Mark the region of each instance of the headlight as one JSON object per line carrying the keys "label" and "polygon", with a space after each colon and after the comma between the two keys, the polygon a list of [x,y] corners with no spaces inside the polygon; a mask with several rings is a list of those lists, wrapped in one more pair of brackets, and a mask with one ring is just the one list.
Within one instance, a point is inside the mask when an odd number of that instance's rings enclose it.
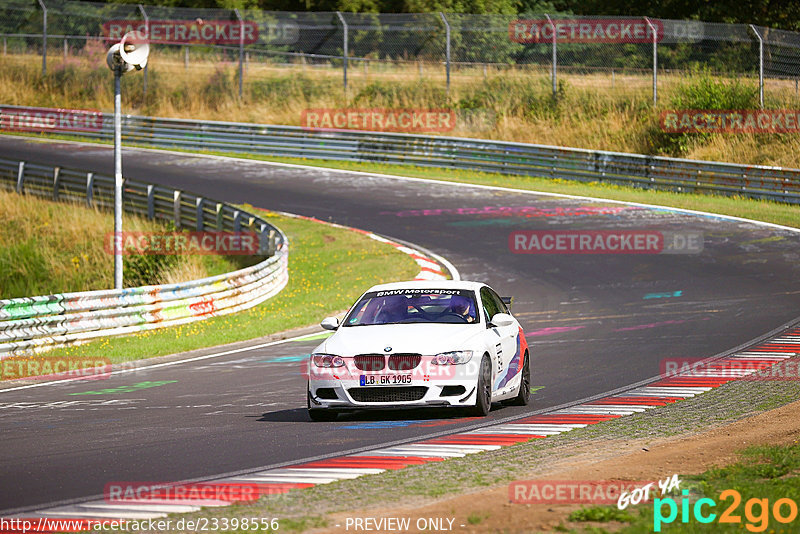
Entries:
{"label": "headlight", "polygon": [[454,351],[452,352],[440,353],[433,357],[432,363],[438,365],[451,365],[464,364],[470,361],[474,351]]}
{"label": "headlight", "polygon": [[343,358],[337,355],[318,353],[311,355],[313,363],[318,367],[329,368],[341,367],[344,366],[344,362]]}

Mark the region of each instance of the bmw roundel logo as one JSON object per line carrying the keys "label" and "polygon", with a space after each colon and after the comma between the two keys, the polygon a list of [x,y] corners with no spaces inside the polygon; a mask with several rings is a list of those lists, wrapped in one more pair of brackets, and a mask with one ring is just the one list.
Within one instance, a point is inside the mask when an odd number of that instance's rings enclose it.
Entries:
{"label": "bmw roundel logo", "polygon": [[384,348],[385,353],[386,352],[390,352],[392,351],[392,347],[390,346],[388,346]]}

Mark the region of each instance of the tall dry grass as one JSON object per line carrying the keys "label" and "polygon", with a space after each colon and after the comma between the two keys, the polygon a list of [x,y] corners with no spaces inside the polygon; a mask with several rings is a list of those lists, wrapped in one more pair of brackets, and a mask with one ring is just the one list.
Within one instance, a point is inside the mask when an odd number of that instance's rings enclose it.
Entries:
{"label": "tall dry grass", "polygon": [[[78,204],[46,201],[40,198],[0,190],[0,263],[0,299],[68,292],[107,289],[113,287],[114,256],[104,250],[104,242],[113,231],[113,215]],[[185,281],[239,268],[239,265],[216,258],[183,255],[179,256],[124,256],[125,287]],[[126,215],[123,222],[125,231],[140,232],[162,232],[167,228],[161,223]]]}
{"label": "tall dry grass", "polygon": [[[457,127],[446,135],[453,135],[714,160],[800,167],[800,139],[795,135],[666,135],[659,129],[659,111],[703,104],[685,97],[709,76],[704,73],[661,74],[659,81],[660,103],[653,107],[651,79],[645,72],[560,73],[558,96],[553,98],[548,70],[470,67],[454,69],[449,94],[444,83],[444,69],[437,65],[390,65],[371,62],[366,68],[354,62],[350,65],[348,94],[343,91],[341,70],[330,66],[290,65],[251,61],[247,65],[243,101],[239,100],[235,63],[223,60],[193,58],[186,68],[180,55],[155,49],[150,61],[147,96],[143,96],[141,72],[123,77],[123,100],[126,113],[182,118],[302,125],[303,110],[313,108],[449,108],[457,111]],[[93,47],[75,57],[51,59],[48,76],[40,75],[40,58],[30,55],[0,56],[0,103],[112,110],[112,76],[101,60],[102,48]],[[792,81],[768,81],[767,105],[773,108],[800,108],[800,98]],[[721,87],[736,86],[734,103],[752,108],[758,106],[756,80],[714,79]]]}

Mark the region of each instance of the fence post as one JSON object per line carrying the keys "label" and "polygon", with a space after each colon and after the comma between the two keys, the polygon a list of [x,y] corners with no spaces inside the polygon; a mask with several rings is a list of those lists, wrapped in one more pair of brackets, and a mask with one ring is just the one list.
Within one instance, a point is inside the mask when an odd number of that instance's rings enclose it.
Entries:
{"label": "fence post", "polygon": [[[142,4],[138,4],[138,8],[144,20],[145,24],[145,28],[146,38],[149,45],[149,18]],[[149,65],[145,64],[143,75],[143,96],[147,97],[146,96],[147,92],[148,72],[148,66]]]}
{"label": "fence post", "polygon": [[756,36],[759,42],[759,96],[760,106],[763,110],[764,104],[764,43],[762,37],[755,26],[751,24],[750,27]]}
{"label": "fence post", "polygon": [[243,84],[244,66],[243,68],[244,60],[244,21],[237,7],[234,11],[239,22],[239,59],[239,99],[242,100],[243,96]]}
{"label": "fence post", "polygon": [[557,35],[556,28],[549,15],[545,14],[547,20],[550,25],[552,34],[552,68],[551,72],[553,97],[555,98],[557,95]]}
{"label": "fence post", "polygon": [[63,62],[66,66],[67,61],[68,51],[68,43],[67,38],[64,38],[63,43]]}
{"label": "fence post", "polygon": [[347,92],[347,77],[348,55],[348,26],[345,19],[340,11],[337,11],[336,13],[343,28],[343,81],[345,96],[346,98]]}
{"label": "fence post", "polygon": [[446,83],[448,94],[450,89],[450,77],[451,55],[451,29],[450,25],[443,12],[439,12],[441,19],[445,26],[446,34]]}
{"label": "fence post", "polygon": [[657,67],[658,63],[657,56],[657,49],[658,33],[656,27],[653,25],[648,17],[644,17],[645,20],[650,29],[653,34],[653,43],[652,41],[653,48],[652,52],[653,58],[653,101],[654,107],[657,103]]}
{"label": "fence post", "polygon": [[186,71],[188,71],[189,63],[189,50],[188,45],[184,47],[184,67]]}
{"label": "fence post", "polygon": [[42,76],[46,75],[47,38],[47,8],[43,1],[44,0],[38,0],[38,2],[43,11],[43,25],[42,38],[43,42],[42,57]]}

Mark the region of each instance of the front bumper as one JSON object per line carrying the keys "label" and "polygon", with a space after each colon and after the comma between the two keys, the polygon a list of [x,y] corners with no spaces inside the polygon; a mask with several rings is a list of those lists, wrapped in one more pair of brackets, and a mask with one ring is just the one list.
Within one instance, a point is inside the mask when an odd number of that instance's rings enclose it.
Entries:
{"label": "front bumper", "polygon": [[[385,370],[374,372],[357,370],[352,358],[344,358],[346,366],[337,368],[319,368],[309,361],[309,403],[312,409],[386,409],[440,406],[445,407],[456,407],[471,406],[475,404],[478,367],[470,364],[438,366],[431,363],[432,357],[423,357],[421,363],[413,369],[402,371]],[[379,386],[382,381],[388,383]]]}

